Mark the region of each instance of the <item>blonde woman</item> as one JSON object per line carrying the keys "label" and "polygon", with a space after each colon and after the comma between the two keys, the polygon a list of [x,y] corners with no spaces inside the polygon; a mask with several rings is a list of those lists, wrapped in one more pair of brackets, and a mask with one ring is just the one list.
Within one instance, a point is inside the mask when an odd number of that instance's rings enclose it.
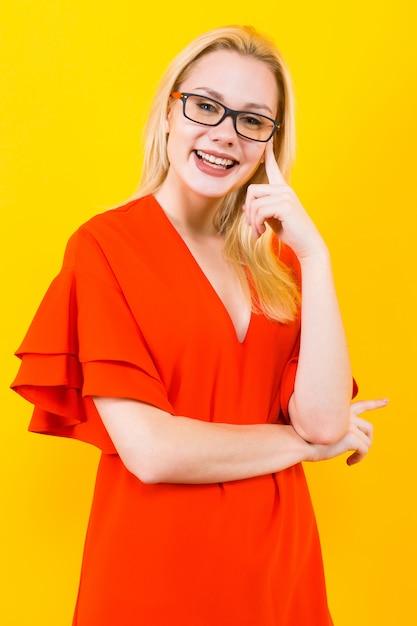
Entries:
{"label": "blonde woman", "polygon": [[360,411],[383,406],[384,400],[351,404],[352,379],[346,342],[334,289],[328,248],[287,182],[294,152],[293,104],[289,75],[275,46],[250,28],[226,27],[201,35],[173,60],[161,82],[147,124],[144,172],[137,198],[90,220],[70,238],[61,272],[51,286],[18,353],[23,362],[13,388],[36,405],[30,430],[81,439],[102,449],[85,549],[74,626],[330,626],[318,535],[301,462],[328,459],[352,450],[348,463],[362,460],[373,438],[371,425],[357,416]]}

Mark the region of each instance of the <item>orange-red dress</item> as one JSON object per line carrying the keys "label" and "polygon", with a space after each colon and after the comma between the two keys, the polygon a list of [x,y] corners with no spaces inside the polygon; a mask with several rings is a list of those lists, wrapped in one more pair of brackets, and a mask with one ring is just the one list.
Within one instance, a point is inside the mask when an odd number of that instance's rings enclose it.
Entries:
{"label": "orange-red dress", "polygon": [[[35,405],[30,430],[74,438],[96,444],[102,451],[85,548],[73,626],[331,626],[327,605],[318,532],[301,464],[277,473],[251,479],[205,485],[142,484],[123,465],[93,405],[91,396],[127,397],[144,401],[171,413],[206,421],[244,424],[286,422],[288,401],[293,389],[299,342],[299,322],[283,325],[253,313],[245,340],[239,343],[229,315],[197,263],[152,195],[92,218],[73,235],[68,244],[62,270],[49,289],[17,354],[23,359],[13,388]],[[283,245],[281,254],[288,265],[297,268],[294,253]]]}

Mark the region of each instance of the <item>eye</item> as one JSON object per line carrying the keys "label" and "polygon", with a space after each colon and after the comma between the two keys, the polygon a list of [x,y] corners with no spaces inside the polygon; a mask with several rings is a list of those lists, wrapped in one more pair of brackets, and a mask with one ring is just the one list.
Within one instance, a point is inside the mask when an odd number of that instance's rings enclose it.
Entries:
{"label": "eye", "polygon": [[221,107],[222,106],[211,100],[198,97],[192,97],[192,105],[199,111],[204,114],[211,114],[218,115],[221,111]]}
{"label": "eye", "polygon": [[261,128],[265,125],[265,121],[261,118],[255,115],[247,114],[240,116],[239,121],[249,128]]}
{"label": "eye", "polygon": [[198,102],[198,107],[203,111],[208,112],[212,112],[216,111],[216,108],[212,103],[208,102],[200,102],[199,104]]}

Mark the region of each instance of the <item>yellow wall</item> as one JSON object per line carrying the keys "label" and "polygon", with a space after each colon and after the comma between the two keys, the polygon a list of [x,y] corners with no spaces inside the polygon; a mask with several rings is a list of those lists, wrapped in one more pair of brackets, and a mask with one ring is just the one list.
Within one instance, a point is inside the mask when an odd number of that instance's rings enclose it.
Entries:
{"label": "yellow wall", "polygon": [[415,32],[416,12],[414,0],[352,0],[343,4],[332,0],[282,2],[231,0],[225,3],[171,2],[124,0],[12,0],[0,7],[0,99],[2,276],[1,419],[2,454],[1,521],[6,554],[0,587],[2,623],[12,626],[64,626],[71,623],[81,553],[98,453],[87,445],[25,433],[31,407],[7,389],[18,365],[13,354],[46,288],[60,265],[64,244],[73,230],[90,216],[130,196],[138,180],[140,130],[153,89],[168,59],[195,35],[209,28],[228,23],[251,23],[275,37],[292,70],[298,102],[299,148],[293,184],[324,234],[333,253],[335,273],[361,397],[389,396],[392,404],[375,416],[375,445],[369,457],[359,467],[347,468],[342,459],[307,467],[321,532],[330,600],[336,626],[374,626],[416,623],[416,502],[414,449],[417,434],[415,401],[416,343],[415,246],[417,113]]}

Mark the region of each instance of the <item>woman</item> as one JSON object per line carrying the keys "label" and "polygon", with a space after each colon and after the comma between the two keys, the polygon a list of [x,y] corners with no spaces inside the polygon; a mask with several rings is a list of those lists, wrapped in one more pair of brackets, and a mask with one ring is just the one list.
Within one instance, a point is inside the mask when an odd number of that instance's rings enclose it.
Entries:
{"label": "woman", "polygon": [[209,32],[196,39],[173,61],[160,84],[148,122],[145,166],[137,199],[92,219],[70,238],[61,272],[52,284],[18,353],[23,362],[13,388],[36,405],[30,429],[89,441],[103,450],[86,541],[74,626],[132,625],[231,626],[325,626],[332,623],[327,606],[318,535],[301,462],[331,458],[350,450],[349,464],[362,460],[373,436],[370,424],[357,417],[358,411],[383,406],[384,400],[351,404],[352,376],[326,245],[287,182],[293,156],[294,128],[290,80],[282,60],[273,45],[250,28],[230,27]]}

